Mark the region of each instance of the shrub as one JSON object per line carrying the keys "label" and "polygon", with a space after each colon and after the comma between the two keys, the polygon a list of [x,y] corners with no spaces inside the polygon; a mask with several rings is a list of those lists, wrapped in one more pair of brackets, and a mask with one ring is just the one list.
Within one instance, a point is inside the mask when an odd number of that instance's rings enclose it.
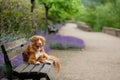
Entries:
{"label": "shrub", "polygon": [[[7,35],[11,33],[13,33],[19,35],[26,36],[30,34],[31,34],[32,30],[33,31],[31,22],[32,16],[32,14],[30,12],[30,6],[31,6],[29,1],[27,0],[21,1],[23,0],[10,0],[12,1],[8,0],[6,1],[2,0],[1,2],[0,0],[0,5],[1,9],[0,14],[1,15],[0,18],[0,37],[3,33]],[[6,4],[8,5],[5,5]]]}
{"label": "shrub", "polygon": [[51,35],[47,37],[46,36],[47,42],[47,44],[51,47],[49,48],[56,49],[79,49],[84,48],[85,44],[84,46],[84,41],[81,39],[76,38],[71,36],[67,36],[57,35]]}
{"label": "shrub", "polygon": [[119,24],[120,18],[119,19],[120,13],[120,12],[119,8],[120,10],[120,6],[119,3],[120,5],[120,0],[116,0],[116,1],[113,2],[115,3],[109,2],[104,3],[106,4],[98,4],[98,3],[87,5],[81,6],[81,11],[79,15],[80,16],[77,16],[75,20],[84,22],[88,25],[94,30],[92,31],[101,31],[103,27],[104,26],[116,28],[120,28],[120,22]]}

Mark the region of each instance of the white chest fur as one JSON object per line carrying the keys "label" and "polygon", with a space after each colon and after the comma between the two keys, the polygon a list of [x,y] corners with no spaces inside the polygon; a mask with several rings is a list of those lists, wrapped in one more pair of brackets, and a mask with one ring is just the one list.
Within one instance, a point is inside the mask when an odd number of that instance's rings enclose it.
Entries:
{"label": "white chest fur", "polygon": [[41,50],[39,48],[36,53],[36,59],[37,59],[41,56],[43,56],[43,53],[39,51]]}

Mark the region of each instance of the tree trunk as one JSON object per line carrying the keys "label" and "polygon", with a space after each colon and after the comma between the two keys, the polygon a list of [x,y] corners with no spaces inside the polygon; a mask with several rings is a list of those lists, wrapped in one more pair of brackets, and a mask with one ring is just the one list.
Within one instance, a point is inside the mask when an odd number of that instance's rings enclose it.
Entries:
{"label": "tree trunk", "polygon": [[37,26],[38,26],[36,22],[36,18],[34,14],[34,11],[32,14],[32,22],[33,30],[34,34],[37,34]]}
{"label": "tree trunk", "polygon": [[31,4],[32,4],[31,8],[32,16],[32,25],[34,34],[38,33],[35,31],[37,31],[37,27],[36,18],[34,12],[35,4],[35,0],[31,0]]}
{"label": "tree trunk", "polygon": [[49,9],[46,5],[45,10],[46,11],[45,13],[46,15],[45,14],[46,18],[46,27],[48,24],[48,11]]}
{"label": "tree trunk", "polygon": [[[49,8],[45,3],[44,5],[45,9],[45,14],[46,18],[45,19],[45,23],[48,31],[48,14]],[[46,30],[45,32],[47,32]]]}
{"label": "tree trunk", "polygon": [[31,4],[32,4],[31,8],[31,12],[33,12],[35,5],[35,0],[31,0]]}

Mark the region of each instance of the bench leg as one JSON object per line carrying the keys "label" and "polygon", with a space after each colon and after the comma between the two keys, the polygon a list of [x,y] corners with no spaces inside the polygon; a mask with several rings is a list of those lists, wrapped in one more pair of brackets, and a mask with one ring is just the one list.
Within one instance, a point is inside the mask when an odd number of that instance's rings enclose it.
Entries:
{"label": "bench leg", "polygon": [[40,78],[36,79],[31,79],[34,80],[40,80]]}
{"label": "bench leg", "polygon": [[46,79],[46,80],[50,80],[49,76],[47,74]]}

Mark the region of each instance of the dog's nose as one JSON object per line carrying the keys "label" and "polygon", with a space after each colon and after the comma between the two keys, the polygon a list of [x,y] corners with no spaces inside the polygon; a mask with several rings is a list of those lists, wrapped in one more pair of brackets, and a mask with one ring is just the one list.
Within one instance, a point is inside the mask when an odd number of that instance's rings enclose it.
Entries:
{"label": "dog's nose", "polygon": [[39,45],[42,45],[42,41],[40,39],[38,42]]}

